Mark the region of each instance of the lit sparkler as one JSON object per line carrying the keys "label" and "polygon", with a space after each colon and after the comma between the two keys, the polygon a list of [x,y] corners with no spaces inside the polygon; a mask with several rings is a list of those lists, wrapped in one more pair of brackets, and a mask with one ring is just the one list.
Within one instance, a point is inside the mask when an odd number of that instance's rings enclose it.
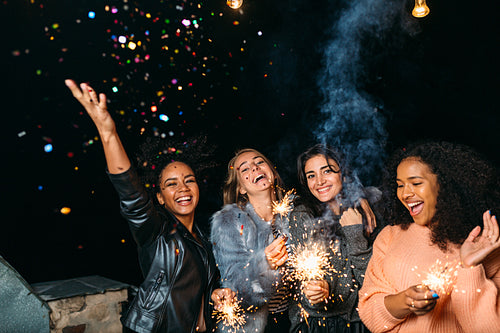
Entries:
{"label": "lit sparkler", "polygon": [[216,322],[218,323],[222,322],[222,324],[235,330],[233,332],[238,332],[246,322],[244,312],[240,304],[242,300],[232,299],[224,299],[219,309],[214,311],[214,314],[216,314]]}
{"label": "lit sparkler", "polygon": [[279,202],[277,201],[273,201],[272,206],[272,211],[273,215],[278,214],[279,214],[283,217],[287,216],[293,208],[292,204],[293,202],[293,195],[295,194],[295,190],[293,189],[286,193],[283,199]]}
{"label": "lit sparkler", "polygon": [[329,253],[324,250],[320,244],[313,244],[307,245],[298,245],[290,256],[287,265],[291,266],[291,278],[299,281],[322,280],[331,267]]}
{"label": "lit sparkler", "polygon": [[429,269],[425,278],[422,282],[422,285],[428,286],[432,290],[438,291],[443,294],[447,294],[452,288],[454,284],[458,271],[459,264],[453,265],[455,264],[447,262],[443,264],[440,260],[436,260],[436,263],[432,265]]}

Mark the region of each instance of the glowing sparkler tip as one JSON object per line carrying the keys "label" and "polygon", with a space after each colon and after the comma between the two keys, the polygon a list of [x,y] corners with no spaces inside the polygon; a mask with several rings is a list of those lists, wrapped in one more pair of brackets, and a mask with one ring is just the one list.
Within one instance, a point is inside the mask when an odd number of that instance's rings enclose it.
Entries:
{"label": "glowing sparkler tip", "polygon": [[458,273],[458,265],[453,265],[452,263],[448,263],[442,264],[440,260],[436,260],[438,261],[430,267],[425,279],[422,281],[422,285],[429,287],[433,293],[432,296],[434,298],[439,298],[438,292],[444,294],[448,293],[451,288],[452,290],[455,280],[455,278]]}
{"label": "glowing sparkler tip", "polygon": [[218,324],[220,322],[224,325],[232,328],[235,332],[239,331],[246,322],[243,310],[241,307],[241,300],[230,299],[223,301],[220,308],[215,311],[216,315],[216,320]]}
{"label": "glowing sparkler tip", "polygon": [[273,201],[272,213],[275,215],[278,214],[282,216],[283,217],[287,216],[293,208],[292,204],[293,202],[293,195],[295,194],[295,190],[293,189],[286,193],[282,200],[278,202],[279,201]]}
{"label": "glowing sparkler tip", "polygon": [[330,258],[328,252],[325,251],[320,244],[311,244],[307,245],[298,245],[294,250],[292,254],[289,258],[288,265],[292,267],[292,274],[291,278],[300,281],[321,280],[331,269]]}

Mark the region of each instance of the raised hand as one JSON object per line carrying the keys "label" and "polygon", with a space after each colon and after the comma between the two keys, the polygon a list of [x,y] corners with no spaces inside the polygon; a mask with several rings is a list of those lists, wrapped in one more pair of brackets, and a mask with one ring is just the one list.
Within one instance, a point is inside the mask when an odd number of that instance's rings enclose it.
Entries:
{"label": "raised hand", "polygon": [[107,109],[106,96],[102,92],[98,95],[92,87],[86,83],[82,83],[78,86],[73,80],[67,79],[65,82],[66,86],[70,89],[73,95],[85,109],[95,124],[101,136],[110,134],[116,132],[115,124]]}
{"label": "raised hand", "polygon": [[348,210],[343,213],[339,221],[342,226],[354,225],[363,223],[362,218],[362,216],[357,209],[349,208]]}
{"label": "raised hand", "polygon": [[499,227],[496,216],[492,216],[490,211],[486,211],[483,215],[483,223],[484,227],[481,234],[481,226],[475,227],[471,232],[460,248],[460,252],[462,264],[463,267],[472,267],[481,264],[484,259],[491,253],[500,247]]}
{"label": "raised hand", "polygon": [[119,137],[117,133],[115,123],[107,109],[106,96],[102,93],[98,94],[88,84],[82,83],[78,86],[73,80],[67,79],[65,82],[66,86],[70,89],[73,95],[85,109],[96,126],[99,133],[104,150],[107,163],[108,169],[111,174],[117,174],[125,171],[129,169],[131,164]]}
{"label": "raised hand", "polygon": [[272,269],[275,269],[280,266],[284,264],[288,258],[288,255],[286,247],[286,237],[281,236],[276,239],[269,245],[265,248],[265,252],[266,258],[268,262]]}

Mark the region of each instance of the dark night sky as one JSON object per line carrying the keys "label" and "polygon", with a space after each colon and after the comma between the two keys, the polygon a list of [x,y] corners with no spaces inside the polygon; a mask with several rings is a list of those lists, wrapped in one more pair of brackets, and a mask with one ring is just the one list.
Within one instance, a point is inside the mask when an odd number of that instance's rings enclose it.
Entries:
{"label": "dark night sky", "polygon": [[[381,148],[376,161],[367,161],[373,168],[364,181],[377,185],[377,163],[383,163],[383,153],[408,141],[424,139],[440,139],[464,143],[474,147],[498,165],[500,149],[498,104],[499,70],[497,2],[472,3],[464,11],[465,1],[429,1],[431,15],[419,20],[411,17],[412,1],[365,1],[247,0],[240,11],[230,10],[223,1],[194,2],[178,0],[163,1],[33,0],[0,0],[0,24],[4,33],[0,50],[4,151],[1,187],[5,226],[0,234],[0,254],[31,283],[95,274],[130,283],[141,281],[134,245],[125,222],[119,216],[117,199],[104,173],[105,166],[100,142],[89,144],[97,132],[63,83],[66,77],[88,82],[107,95],[114,118],[131,157],[144,137],[172,133],[176,139],[204,132],[217,148],[214,159],[220,166],[212,169],[198,216],[207,216],[220,207],[220,187],[225,174],[225,164],[236,148],[250,146],[261,150],[273,160],[289,187],[294,186],[295,158],[304,148],[317,141],[326,125],[335,124],[330,114],[322,112],[328,104],[323,92],[352,89],[369,102],[369,116],[380,121],[380,128],[373,139]],[[352,118],[354,128],[334,128],[327,134],[367,132],[373,125],[362,113],[359,119]],[[327,81],[323,81],[327,60],[355,47],[357,51],[344,58]],[[141,45],[134,50],[120,45],[118,35]],[[353,134],[339,139],[344,144],[351,144],[360,138]],[[361,10],[349,18],[346,13],[357,4]],[[60,214],[61,207],[71,207],[71,214]],[[169,122],[160,121],[158,114],[168,114]],[[338,46],[325,56],[325,50],[333,43]],[[53,144],[53,151],[46,153],[43,146]],[[95,18],[88,18],[89,10],[96,13]],[[351,38],[341,39],[343,30]],[[338,21],[349,23],[336,28]]]}

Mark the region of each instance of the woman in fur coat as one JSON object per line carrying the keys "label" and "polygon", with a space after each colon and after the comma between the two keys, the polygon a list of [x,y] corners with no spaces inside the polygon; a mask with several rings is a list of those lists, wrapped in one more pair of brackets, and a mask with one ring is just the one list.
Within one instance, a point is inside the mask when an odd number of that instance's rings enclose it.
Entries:
{"label": "woman in fur coat", "polygon": [[[222,287],[231,289],[237,293],[236,297],[242,301],[241,307],[245,310],[245,325],[241,328],[248,332],[288,332],[287,304],[288,300],[281,284],[282,267],[288,258],[286,245],[287,221],[278,214],[273,214],[273,201],[282,200],[282,181],[272,164],[264,155],[253,149],[244,149],[237,152],[228,164],[228,175],[223,189],[224,207],[212,217],[211,234],[214,253],[221,275],[221,283]],[[235,329],[219,323],[218,331],[231,331]]]}

